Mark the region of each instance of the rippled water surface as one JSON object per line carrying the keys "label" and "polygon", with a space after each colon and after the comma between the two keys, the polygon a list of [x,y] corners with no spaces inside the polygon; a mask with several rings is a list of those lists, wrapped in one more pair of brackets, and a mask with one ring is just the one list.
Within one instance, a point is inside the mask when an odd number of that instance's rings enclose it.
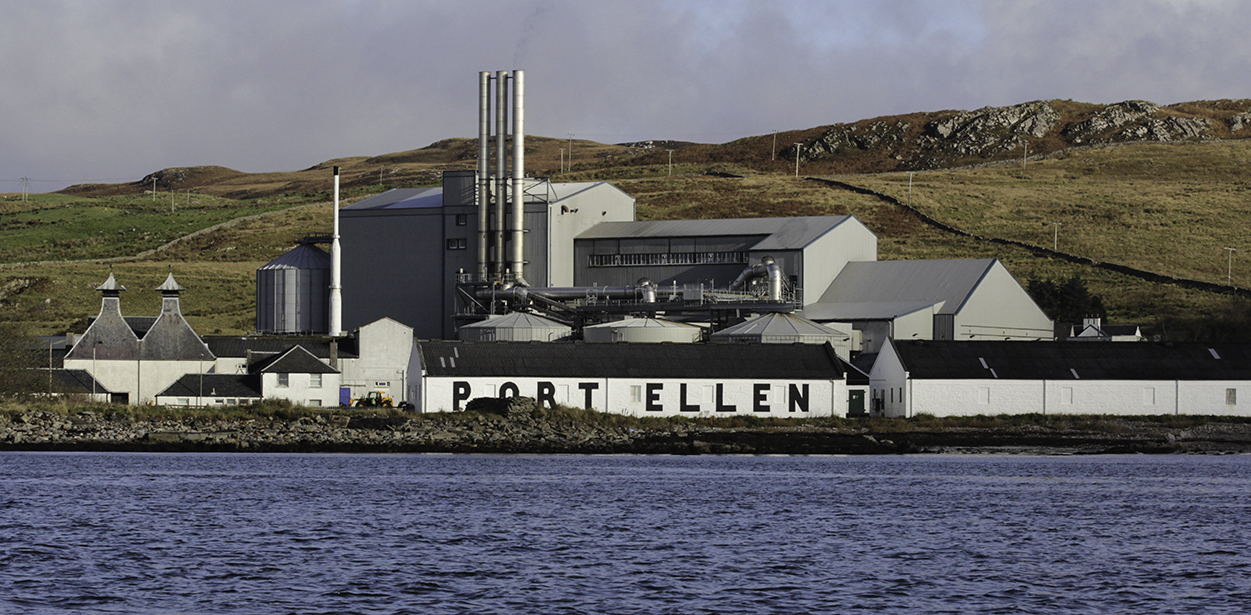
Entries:
{"label": "rippled water surface", "polygon": [[1251,457],[1023,457],[1009,456],[819,457],[602,457],[560,456],[75,454],[2,453],[0,457],[0,612],[7,613],[996,613],[1243,613],[1251,609]]}

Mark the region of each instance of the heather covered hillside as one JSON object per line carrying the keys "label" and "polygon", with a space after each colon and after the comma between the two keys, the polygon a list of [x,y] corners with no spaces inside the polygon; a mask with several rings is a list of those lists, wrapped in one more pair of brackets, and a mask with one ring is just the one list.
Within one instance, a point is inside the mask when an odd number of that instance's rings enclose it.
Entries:
{"label": "heather covered hillside", "polygon": [[[1251,100],[1156,104],[1139,101],[1100,105],[1062,101],[1038,101],[1007,107],[919,113],[750,137],[718,145],[656,140],[618,145],[529,135],[526,140],[527,174],[562,181],[609,180],[637,198],[639,219],[705,218],[853,214],[880,236],[880,259],[1000,258],[1020,281],[1081,279],[1102,301],[1112,322],[1133,322],[1169,339],[1251,337],[1242,290],[1251,286],[1251,265],[1241,265],[1251,248],[1240,243],[1251,224],[1247,170],[1251,150]],[[376,156],[333,159],[300,171],[248,174],[221,167],[168,168],[130,184],[78,185],[52,195],[3,195],[0,255],[0,319],[45,334],[77,329],[98,309],[97,286],[113,267],[120,281],[135,290],[123,299],[135,313],[155,313],[159,300],[151,291],[172,267],[188,290],[183,306],[191,323],[205,333],[245,332],[252,328],[255,269],[290,248],[300,236],[330,231],[331,166],[341,166],[344,203],[395,187],[437,185],[442,170],[475,168],[477,140],[451,137],[419,149]],[[1091,265],[1104,262],[1218,288],[1166,283]]]}

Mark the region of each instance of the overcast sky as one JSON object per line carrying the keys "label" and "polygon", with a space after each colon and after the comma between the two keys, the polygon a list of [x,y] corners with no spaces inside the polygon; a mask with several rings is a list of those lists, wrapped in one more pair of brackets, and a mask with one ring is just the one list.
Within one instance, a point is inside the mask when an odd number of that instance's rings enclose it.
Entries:
{"label": "overcast sky", "polygon": [[720,143],[748,136],[900,113],[1007,105],[1044,98],[1106,103],[1139,98],[1163,104],[1203,99],[1251,98],[1251,0],[515,0],[146,0],[5,1],[0,24],[0,192],[18,192],[24,176],[33,192],[56,190],[72,183],[133,181],[160,168],[214,164],[250,172],[298,170],[335,157],[382,154],[419,148],[445,137],[476,137],[478,71],[525,69],[527,134],[610,142],[665,139]]}

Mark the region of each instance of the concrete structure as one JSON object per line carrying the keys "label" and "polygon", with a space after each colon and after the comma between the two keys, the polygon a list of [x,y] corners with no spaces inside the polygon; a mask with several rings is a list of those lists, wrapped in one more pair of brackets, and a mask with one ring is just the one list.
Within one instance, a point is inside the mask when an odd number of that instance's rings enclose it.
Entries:
{"label": "concrete structure", "polygon": [[1031,342],[890,341],[883,348],[870,373],[872,405],[874,414],[890,417],[1020,414],[1099,414],[1124,415],[1191,414],[1225,416],[1251,416],[1251,346],[1243,344],[1080,344]]}
{"label": "concrete structure", "polygon": [[[387,316],[413,328],[418,338],[454,338],[456,334],[453,317],[457,302],[455,285],[459,278],[474,279],[479,242],[475,171],[453,171],[445,174],[443,187],[394,190],[341,208],[344,327],[349,330]],[[557,183],[528,179],[523,182],[526,278],[531,286],[568,286],[574,283],[573,237],[601,222],[634,219],[634,199],[607,182]]]}
{"label": "concrete structure", "polygon": [[1052,340],[1054,335],[1052,322],[997,259],[852,262],[847,264],[815,303],[805,306],[804,317],[841,329],[853,329],[862,333],[861,352],[877,353],[888,339],[979,340]]}
{"label": "concrete structure", "polygon": [[797,418],[847,415],[852,397],[862,400],[868,383],[864,375],[840,360],[829,345],[798,345],[696,344],[492,343],[422,341],[420,347],[422,379],[417,409],[424,412],[460,411],[471,398],[529,396],[546,405],[562,404],[636,416],[751,416]]}

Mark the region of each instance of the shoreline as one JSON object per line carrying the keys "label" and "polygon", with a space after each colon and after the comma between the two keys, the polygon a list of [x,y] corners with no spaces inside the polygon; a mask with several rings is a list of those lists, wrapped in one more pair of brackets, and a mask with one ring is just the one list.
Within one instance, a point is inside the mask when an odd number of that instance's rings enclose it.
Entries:
{"label": "shoreline", "polygon": [[1184,428],[1140,420],[1105,417],[1094,427],[1056,428],[1029,424],[1000,427],[949,427],[939,423],[903,423],[890,430],[861,427],[854,418],[835,425],[806,422],[777,426],[728,427],[699,424],[665,424],[640,427],[624,423],[583,421],[527,409],[514,409],[501,414],[469,413],[435,415],[354,414],[330,413],[295,417],[201,418],[141,420],[121,412],[66,414],[36,410],[0,416],[0,451],[345,453],[612,454],[705,455],[766,455],[1024,454],[1033,455],[1166,454],[1251,454],[1251,423],[1210,418],[1201,424]]}

